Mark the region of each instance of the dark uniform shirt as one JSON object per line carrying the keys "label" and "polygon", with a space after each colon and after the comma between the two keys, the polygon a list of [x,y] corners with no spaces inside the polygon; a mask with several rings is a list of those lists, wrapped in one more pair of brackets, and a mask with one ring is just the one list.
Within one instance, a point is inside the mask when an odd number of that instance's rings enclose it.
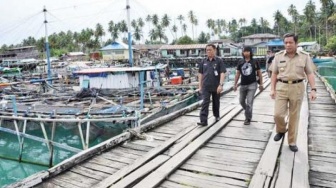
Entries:
{"label": "dark uniform shirt", "polygon": [[226,73],[226,68],[225,68],[223,60],[217,57],[214,57],[211,61],[207,58],[204,59],[199,65],[199,73],[203,75],[202,80],[202,89],[210,91],[216,91],[218,86],[219,86],[220,80],[220,74],[222,73]]}
{"label": "dark uniform shirt", "polygon": [[244,61],[246,60],[241,60],[243,61],[240,61],[237,67],[237,70],[239,70],[241,74],[241,85],[248,85],[257,81],[256,76],[257,76],[256,71],[261,69],[259,63],[255,62],[252,60],[251,60],[248,62]]}

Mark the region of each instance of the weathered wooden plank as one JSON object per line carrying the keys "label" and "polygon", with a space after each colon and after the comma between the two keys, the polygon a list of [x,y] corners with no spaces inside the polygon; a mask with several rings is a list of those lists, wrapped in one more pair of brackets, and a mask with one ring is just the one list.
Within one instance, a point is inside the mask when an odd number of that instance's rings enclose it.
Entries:
{"label": "weathered wooden plank", "polygon": [[228,184],[223,185],[223,183],[220,183],[204,179],[200,179],[193,177],[185,176],[178,174],[171,174],[173,175],[169,176],[169,180],[172,181],[177,182],[181,184],[186,185],[190,187],[194,187],[211,188],[217,188],[215,187],[221,188],[224,186],[228,188],[238,187],[236,186],[232,186]]}
{"label": "weathered wooden plank", "polygon": [[264,149],[267,143],[258,141],[254,141],[244,140],[237,138],[230,138],[220,137],[216,137],[210,141],[209,142],[209,143],[213,143],[226,145],[233,146],[237,146],[249,148],[262,149]]}
{"label": "weathered wooden plank", "polygon": [[269,132],[265,133],[259,132],[255,130],[256,131],[239,131],[228,130],[220,132],[217,136],[219,137],[234,138],[238,138],[242,140],[257,141],[265,142],[268,141],[270,134]]}
{"label": "weathered wooden plank", "polygon": [[242,156],[238,158],[234,158],[233,156],[229,156],[223,155],[221,156],[209,155],[197,152],[191,157],[193,158],[200,159],[204,159],[205,161],[210,160],[210,161],[213,160],[219,161],[222,163],[226,163],[230,162],[235,164],[237,165],[248,166],[252,165],[257,166],[258,162],[258,160],[252,160]]}
{"label": "weathered wooden plank", "polygon": [[115,148],[114,152],[115,151],[119,151],[127,154],[132,154],[140,156],[145,155],[143,154],[147,153],[147,151],[135,150],[131,148],[127,148],[122,146],[121,144],[119,147]]}
{"label": "weathered wooden plank", "polygon": [[229,178],[234,178],[240,180],[245,181],[249,179],[250,179],[251,175],[247,174],[239,173],[240,172],[235,172],[223,170],[214,169],[205,167],[191,165],[187,164],[184,164],[178,169],[192,171],[200,173],[208,174],[216,176],[221,176]]}
{"label": "weathered wooden plank", "polygon": [[248,126],[244,125],[242,121],[231,121],[228,125],[227,127],[231,127],[242,128],[249,130],[251,129],[256,130],[267,130],[271,132],[272,132],[274,126],[274,122],[270,123],[260,122],[253,122],[249,125]]}
{"label": "weathered wooden plank", "polygon": [[292,187],[295,188],[305,188],[309,187],[309,180],[308,173],[309,169],[308,158],[308,141],[307,134],[309,113],[307,95],[304,95],[304,96],[300,113],[300,117],[298,130],[297,145],[300,149],[300,152],[295,152],[294,165],[292,179]]}
{"label": "weathered wooden plank", "polygon": [[145,146],[154,147],[152,148],[157,147],[164,142],[153,139],[153,141],[141,140],[133,140],[132,143],[141,145]]}
{"label": "weathered wooden plank", "polygon": [[83,176],[87,176],[91,178],[99,181],[103,179],[109,175],[109,174],[98,171],[95,171],[91,169],[80,166],[76,166],[72,168],[69,170],[75,173],[79,174]]}
{"label": "weathered wooden plank", "polygon": [[[178,175],[190,177],[198,179],[202,179],[214,182],[222,183],[224,188],[227,185],[232,185],[240,187],[245,187],[247,183],[244,181],[238,180],[231,178],[221,177],[213,176],[209,174],[195,173],[187,171],[181,170],[176,170],[175,174]],[[168,179],[169,181],[169,178]]]}
{"label": "weathered wooden plank", "polygon": [[312,169],[309,173],[309,176],[312,177],[316,178],[317,179],[325,180],[333,182],[336,182],[336,174],[325,173],[321,173],[317,171],[312,171]]}
{"label": "weathered wooden plank", "polygon": [[109,167],[101,165],[94,163],[87,162],[82,164],[81,165],[81,166],[91,169],[95,171],[98,171],[109,174],[112,174],[118,170],[118,169],[111,167]]}
{"label": "weathered wooden plank", "polygon": [[97,156],[97,157],[90,159],[88,162],[97,164],[103,166],[111,167],[117,169],[123,168],[123,167],[127,165],[124,163],[119,162],[107,159],[101,156]]}
{"label": "weathered wooden plank", "polygon": [[188,159],[184,164],[195,166],[203,167],[211,169],[220,170],[222,170],[234,172],[240,172],[246,174],[252,174],[254,168],[244,166],[232,165],[235,163],[231,163],[221,164],[220,161],[216,162],[211,162],[199,159]]}
{"label": "weathered wooden plank", "polygon": [[147,152],[151,150],[152,148],[153,150],[153,147],[145,146],[137,144],[131,143],[133,142],[126,142],[128,143],[124,143],[122,146],[122,147],[135,150],[143,151]]}
{"label": "weathered wooden plank", "polygon": [[[252,120],[251,125],[254,122],[259,122],[270,123],[274,123],[274,119],[273,116],[267,116],[258,114],[254,114]],[[234,120],[238,120],[243,121],[245,120],[245,116],[244,114],[240,114],[234,118]]]}
{"label": "weathered wooden plank", "polygon": [[246,148],[234,146],[230,146],[219,144],[212,143],[208,143],[202,148],[205,148],[206,150],[207,147],[216,149],[220,149],[226,151],[243,151],[253,153],[262,154],[263,152],[263,150],[261,149],[250,148]]}
{"label": "weathered wooden plank", "polygon": [[336,170],[335,165],[336,167],[335,163],[331,163],[322,161],[315,161],[311,160],[310,163],[310,170],[321,172],[333,174],[336,174]]}
{"label": "weathered wooden plank", "polygon": [[133,184],[149,173],[154,170],[159,166],[169,159],[171,157],[164,155],[159,155],[152,160],[147,163],[124,178],[119,181],[115,184],[110,187],[113,188],[122,188],[131,186]]}
{"label": "weathered wooden plank", "polygon": [[336,186],[336,182],[334,181],[323,180],[312,177],[310,177],[309,181],[311,185],[317,186],[325,188],[335,188]]}
{"label": "weathered wooden plank", "polygon": [[[177,142],[178,143],[174,145],[165,152],[165,154],[170,155],[168,156],[173,156],[196,138],[203,133],[210,127],[208,126],[206,127],[200,127],[196,129],[194,129],[191,133],[186,135],[178,140]],[[222,111],[221,114],[223,116],[231,111],[234,107],[232,104],[230,107],[225,108],[225,111]]]}
{"label": "weathered wooden plank", "polygon": [[212,137],[228,123],[231,119],[233,117],[241,111],[241,108],[242,107],[238,106],[232,110],[229,114],[224,117],[199,137],[197,142],[193,142],[189,144],[186,148],[181,151],[174,156],[160,167],[137,184],[133,187],[143,188],[141,187],[153,187],[157,186],[170,174],[187,159],[199,148]]}
{"label": "weathered wooden plank", "polygon": [[43,183],[36,187],[46,188],[51,187],[49,188],[60,187],[65,187],[63,188],[72,187],[77,188],[77,187],[79,188],[81,184],[71,181],[67,179],[62,178],[56,179],[58,178],[55,178],[51,180]]}
{"label": "weathered wooden plank", "polygon": [[[103,153],[101,156],[109,160],[112,160],[113,161],[122,163],[127,164],[133,163],[136,159],[137,158],[129,158],[122,156],[110,153]],[[140,158],[140,156],[137,157]]]}
{"label": "weathered wooden plank", "polygon": [[323,157],[319,156],[311,156],[310,155],[309,160],[316,161],[326,162],[328,163],[335,164],[336,166],[336,158]]}
{"label": "weathered wooden plank", "polygon": [[331,158],[336,158],[336,153],[323,152],[315,151],[309,151],[309,156],[317,156]]}
{"label": "weathered wooden plank", "polygon": [[100,187],[106,187],[116,182],[130,173],[139,168],[139,167],[147,162],[163,151],[169,147],[179,139],[190,132],[196,128],[197,127],[189,127],[187,128],[165,142],[159,147],[156,148],[152,150],[134,163],[127,167],[122,169],[97,185],[95,186]]}
{"label": "weathered wooden plank", "polygon": [[199,149],[199,150],[197,153],[201,155],[214,156],[218,156],[224,158],[229,158],[243,160],[241,161],[257,162],[260,160],[261,154],[252,153],[243,151],[227,151],[218,149],[208,148],[201,148],[203,149]]}
{"label": "weathered wooden plank", "polygon": [[285,137],[283,142],[283,146],[281,152],[279,168],[279,173],[275,186],[277,188],[290,188],[291,186],[292,178],[292,174],[294,157],[295,153],[290,150],[289,147],[287,140],[288,140],[288,134],[285,134]]}
{"label": "weathered wooden plank", "polygon": [[207,162],[222,164],[222,165],[235,166],[241,167],[254,169],[257,165],[257,163],[248,162],[240,160],[230,160],[230,158],[225,158],[221,159],[217,158],[213,158],[201,156],[194,154],[190,159],[190,160],[194,159],[195,160]]}
{"label": "weathered wooden plank", "polygon": [[[251,188],[256,187],[254,188],[261,187],[262,187],[262,185],[268,186],[263,182],[265,181],[267,177],[273,177],[273,174],[274,170],[281,146],[281,142],[275,142],[273,139],[276,134],[276,128],[274,127],[272,134],[269,138],[269,140],[264,152],[261,158],[250,183],[249,188]],[[262,177],[263,181],[259,181]]]}
{"label": "weathered wooden plank", "polygon": [[165,188],[190,188],[190,186],[186,185],[171,181],[166,180],[166,181],[163,182],[160,186],[161,186]]}

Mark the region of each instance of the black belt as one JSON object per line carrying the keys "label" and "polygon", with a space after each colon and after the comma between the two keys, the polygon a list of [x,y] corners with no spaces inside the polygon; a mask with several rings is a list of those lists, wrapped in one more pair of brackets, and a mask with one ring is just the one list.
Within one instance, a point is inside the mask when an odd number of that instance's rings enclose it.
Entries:
{"label": "black belt", "polygon": [[278,79],[278,81],[284,83],[288,84],[292,84],[299,83],[303,81],[303,79],[299,80],[289,81]]}

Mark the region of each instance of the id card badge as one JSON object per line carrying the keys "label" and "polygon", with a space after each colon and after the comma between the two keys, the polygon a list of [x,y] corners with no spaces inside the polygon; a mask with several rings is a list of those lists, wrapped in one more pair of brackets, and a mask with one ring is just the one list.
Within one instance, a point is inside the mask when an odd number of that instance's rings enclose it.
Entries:
{"label": "id card badge", "polygon": [[218,74],[217,70],[214,70],[214,75],[217,76],[218,76]]}

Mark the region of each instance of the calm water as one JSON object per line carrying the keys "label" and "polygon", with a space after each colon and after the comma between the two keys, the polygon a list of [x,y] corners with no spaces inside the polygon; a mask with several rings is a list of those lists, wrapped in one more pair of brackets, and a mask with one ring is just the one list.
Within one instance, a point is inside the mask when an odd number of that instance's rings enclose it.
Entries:
{"label": "calm water", "polygon": [[[46,144],[28,139],[25,139],[23,152],[22,155],[22,162],[20,163],[17,161],[19,157],[19,147],[17,135],[6,133],[0,131],[0,187],[4,186],[22,179],[42,170],[48,169],[50,155]],[[82,145],[80,139],[77,126],[72,125],[66,126],[57,126],[57,130],[55,136],[55,142],[63,143],[76,148],[82,149]],[[126,126],[120,125],[115,125],[109,128],[97,125],[99,126],[92,128],[92,135],[90,135],[90,146],[93,146],[121,133]],[[75,153],[55,147],[54,158],[54,165],[74,155]],[[27,130],[27,134],[43,137],[41,129],[36,125],[30,125],[31,130]],[[47,130],[49,139],[50,137],[50,130]]]}

